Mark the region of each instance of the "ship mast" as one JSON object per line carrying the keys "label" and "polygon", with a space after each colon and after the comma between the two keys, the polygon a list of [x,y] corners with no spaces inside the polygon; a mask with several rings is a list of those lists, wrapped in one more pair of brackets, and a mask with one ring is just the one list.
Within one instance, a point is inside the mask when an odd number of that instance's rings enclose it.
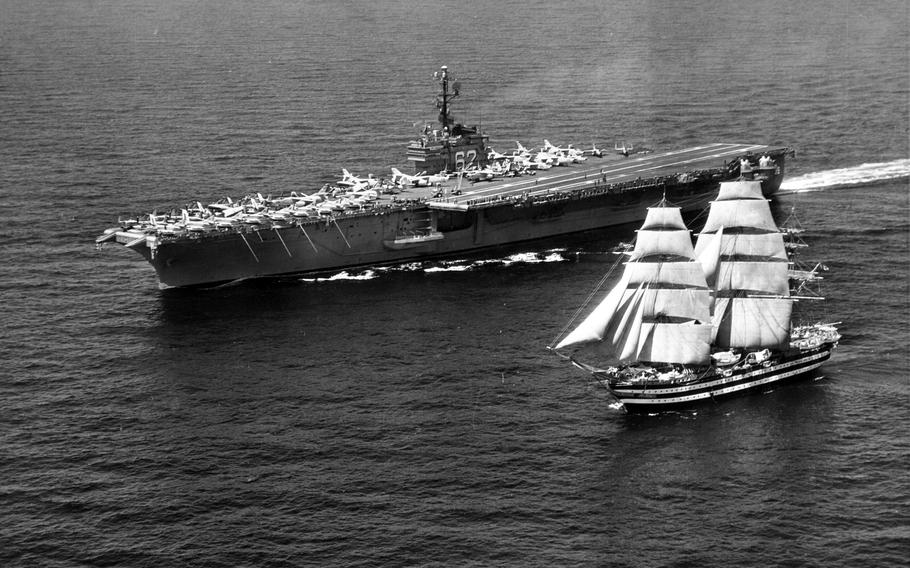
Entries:
{"label": "ship mast", "polygon": [[434,75],[440,83],[442,87],[442,91],[436,101],[437,107],[440,111],[438,119],[442,126],[445,132],[450,133],[449,125],[453,122],[449,114],[449,101],[459,95],[459,86],[458,81],[454,81],[452,85],[452,94],[449,94],[449,78],[447,66],[442,66],[440,71]]}

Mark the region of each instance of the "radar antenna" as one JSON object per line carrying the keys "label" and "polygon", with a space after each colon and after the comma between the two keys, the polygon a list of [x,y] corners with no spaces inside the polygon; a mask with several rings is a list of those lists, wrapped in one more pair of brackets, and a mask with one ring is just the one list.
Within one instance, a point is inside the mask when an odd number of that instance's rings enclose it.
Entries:
{"label": "radar antenna", "polygon": [[446,131],[449,131],[451,126],[454,122],[453,118],[449,115],[449,102],[459,96],[460,85],[458,80],[453,81],[451,87],[451,94],[449,91],[449,76],[447,66],[442,66],[440,71],[435,73],[434,76],[441,85],[442,91],[437,97],[436,102],[437,108],[440,112],[438,118],[439,122]]}

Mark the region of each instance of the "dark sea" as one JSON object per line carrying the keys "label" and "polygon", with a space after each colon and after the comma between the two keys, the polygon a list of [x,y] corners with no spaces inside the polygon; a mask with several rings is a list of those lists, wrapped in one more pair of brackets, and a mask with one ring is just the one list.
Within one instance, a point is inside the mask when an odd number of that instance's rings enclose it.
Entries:
{"label": "dark sea", "polygon": [[[910,128],[910,20],[906,1],[482,1],[0,0],[0,517],[0,565],[7,567],[463,566],[904,567],[910,554]],[[614,261],[613,247],[635,235],[631,226],[602,232],[575,243],[549,243],[486,258],[195,291],[159,290],[153,268],[123,246],[95,248],[94,239],[121,217],[257,192],[313,191],[347,169],[360,176],[406,165],[404,147],[424,123],[435,119],[433,74],[443,64],[463,85],[453,114],[465,124],[482,124],[496,150],[552,143],[608,147],[621,140],[665,150],[714,141],[782,144],[797,150],[773,210],[782,219],[795,209],[811,247],[804,255],[826,263],[824,320],[841,322],[842,342],[818,377],[688,412],[632,417],[616,406],[607,391],[545,349]]]}

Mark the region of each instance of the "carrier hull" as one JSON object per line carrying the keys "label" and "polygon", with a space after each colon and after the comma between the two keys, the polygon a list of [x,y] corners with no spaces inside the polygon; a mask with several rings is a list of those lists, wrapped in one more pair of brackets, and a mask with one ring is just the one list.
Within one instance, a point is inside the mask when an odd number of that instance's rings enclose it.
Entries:
{"label": "carrier hull", "polygon": [[739,164],[743,158],[756,162],[761,155],[774,159],[774,168],[749,174],[761,176],[764,195],[774,195],[783,178],[788,148],[737,144],[711,144],[683,150],[629,157],[591,158],[586,163],[525,176],[475,184],[453,181],[428,193],[385,197],[371,209],[342,212],[290,222],[256,224],[178,235],[138,233],[126,227],[111,238],[139,253],[155,268],[161,288],[210,286],[243,279],[303,275],[477,253],[515,244],[641,221],[648,206],[664,197],[688,212],[702,210],[715,193],[720,182],[740,177]]}

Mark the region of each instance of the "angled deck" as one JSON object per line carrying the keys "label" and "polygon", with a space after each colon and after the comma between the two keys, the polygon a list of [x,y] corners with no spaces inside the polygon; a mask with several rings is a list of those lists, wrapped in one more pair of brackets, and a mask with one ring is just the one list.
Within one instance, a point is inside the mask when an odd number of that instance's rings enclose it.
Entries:
{"label": "angled deck", "polygon": [[689,171],[723,167],[728,162],[743,155],[770,152],[781,148],[764,145],[713,143],[681,150],[646,154],[627,158],[612,156],[603,159],[591,158],[586,162],[567,167],[555,167],[532,176],[524,176],[471,184],[463,182],[460,188],[463,193],[429,201],[430,208],[464,210],[496,200],[542,195],[554,192],[566,192],[590,187],[597,183],[620,183],[671,175]]}

